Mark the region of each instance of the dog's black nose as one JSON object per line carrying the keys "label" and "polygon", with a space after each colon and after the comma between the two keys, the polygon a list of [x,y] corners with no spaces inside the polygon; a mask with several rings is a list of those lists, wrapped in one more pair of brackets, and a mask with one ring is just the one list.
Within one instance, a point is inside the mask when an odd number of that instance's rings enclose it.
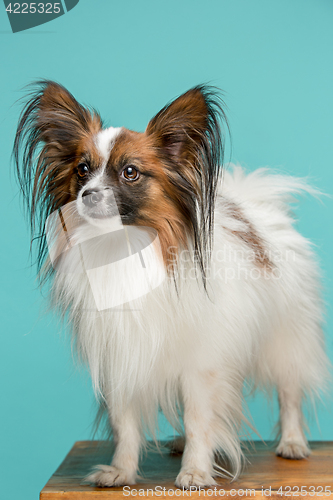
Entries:
{"label": "dog's black nose", "polygon": [[103,194],[101,191],[94,189],[96,190],[88,190],[90,189],[86,190],[82,193],[82,200],[85,205],[89,207],[93,207],[99,203],[103,198]]}

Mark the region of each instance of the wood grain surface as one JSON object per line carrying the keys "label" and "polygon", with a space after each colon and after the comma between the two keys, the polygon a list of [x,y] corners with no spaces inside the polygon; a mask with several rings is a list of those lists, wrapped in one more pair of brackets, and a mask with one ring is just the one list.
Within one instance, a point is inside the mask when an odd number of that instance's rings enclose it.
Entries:
{"label": "wood grain surface", "polygon": [[114,500],[135,497],[141,498],[152,497],[208,498],[246,498],[277,499],[289,497],[311,498],[316,497],[333,498],[333,442],[311,442],[312,453],[308,459],[300,460],[288,460],[275,456],[273,443],[254,442],[244,444],[247,461],[243,473],[237,481],[231,482],[225,479],[217,479],[218,484],[215,488],[197,491],[179,490],[173,485],[180,468],[181,456],[171,455],[163,442],[159,451],[152,448],[142,457],[140,471],[141,478],[136,485],[126,489],[121,488],[97,488],[83,483],[83,479],[91,470],[94,465],[110,463],[112,455],[112,445],[105,441],[81,441],[75,443],[63,462],[50,479],[41,492],[39,500],[80,500]]}

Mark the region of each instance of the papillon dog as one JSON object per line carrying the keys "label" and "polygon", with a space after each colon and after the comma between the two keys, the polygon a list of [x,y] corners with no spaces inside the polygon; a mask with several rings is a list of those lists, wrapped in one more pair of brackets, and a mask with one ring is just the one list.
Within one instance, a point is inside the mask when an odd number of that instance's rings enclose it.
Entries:
{"label": "papillon dog", "polygon": [[302,459],[311,453],[304,432],[303,403],[314,400],[325,385],[329,371],[322,330],[323,306],[321,301],[319,272],[310,243],[295,230],[289,202],[296,193],[312,191],[306,182],[261,169],[248,174],[239,166],[224,167],[225,137],[229,130],[224,103],[218,90],[204,85],[194,87],[161,109],[141,134],[125,128],[104,128],[98,112],[81,105],[63,86],[51,81],[40,81],[30,94],[20,117],[14,147],[18,176],[30,215],[32,232],[40,235],[38,258],[42,280],[50,275],[52,301],[69,319],[77,352],[89,366],[101,413],[106,412],[116,446],[111,465],[98,465],[87,480],[101,487],[130,485],[136,482],[140,454],[149,435],[155,436],[158,412],[162,411],[179,434],[172,446],[183,454],[181,468],[174,484],[184,488],[214,485],[216,476],[235,478],[241,473],[243,458],[240,431],[245,420],[243,394],[244,383],[267,390],[277,389],[280,413],[280,431],[276,454],[287,459]]}

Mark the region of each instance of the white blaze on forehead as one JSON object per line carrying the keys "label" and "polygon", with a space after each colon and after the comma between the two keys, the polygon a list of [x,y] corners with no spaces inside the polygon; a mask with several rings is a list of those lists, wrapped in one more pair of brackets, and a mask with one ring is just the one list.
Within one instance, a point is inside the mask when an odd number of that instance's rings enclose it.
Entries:
{"label": "white blaze on forehead", "polygon": [[96,189],[94,188],[103,189],[106,187],[105,182],[104,175],[107,163],[113,146],[117,137],[121,131],[122,127],[115,128],[110,126],[109,128],[101,130],[99,133],[95,135],[94,140],[97,149],[103,159],[103,161],[99,168],[95,170],[91,178],[82,188],[80,192],[80,196],[86,189]]}
{"label": "white blaze on forehead", "polygon": [[95,143],[98,150],[103,158],[105,162],[107,162],[113,145],[117,137],[122,129],[122,127],[114,128],[115,127],[110,127],[103,130],[98,133],[95,138]]}

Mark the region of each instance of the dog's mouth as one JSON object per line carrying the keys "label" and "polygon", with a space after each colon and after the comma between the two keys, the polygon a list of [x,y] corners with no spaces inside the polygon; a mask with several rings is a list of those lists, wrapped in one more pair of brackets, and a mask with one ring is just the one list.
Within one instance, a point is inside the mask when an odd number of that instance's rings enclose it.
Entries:
{"label": "dog's mouth", "polygon": [[119,212],[112,190],[96,190],[87,190],[83,192],[81,197],[78,198],[77,203],[77,207],[79,215],[90,222],[97,221],[107,221],[116,218],[120,218]]}
{"label": "dog's mouth", "polygon": [[85,216],[90,218],[93,219],[106,220],[111,219],[117,216],[119,214],[110,212],[95,211],[91,211],[87,213],[86,212]]}

